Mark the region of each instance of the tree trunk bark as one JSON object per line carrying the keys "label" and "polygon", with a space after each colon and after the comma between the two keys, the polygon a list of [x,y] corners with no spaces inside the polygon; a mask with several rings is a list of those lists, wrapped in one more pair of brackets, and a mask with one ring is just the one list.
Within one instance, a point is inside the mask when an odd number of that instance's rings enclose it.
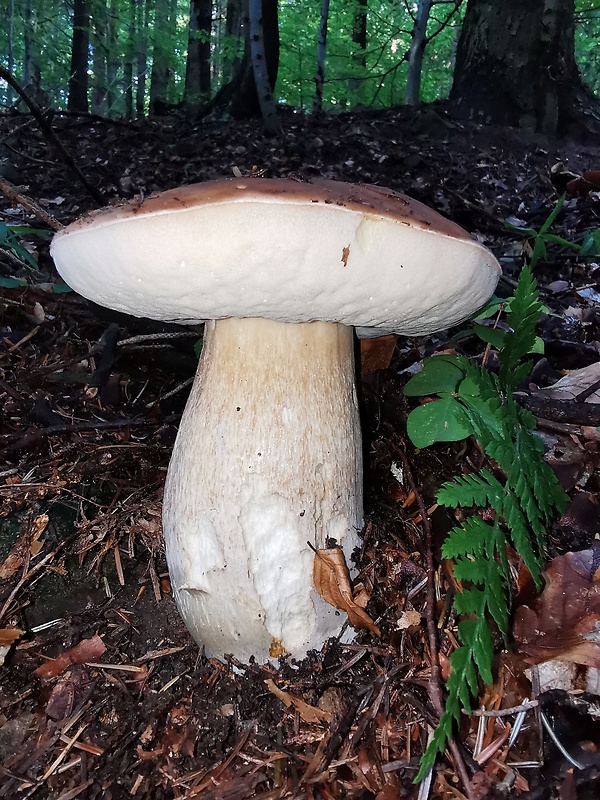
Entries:
{"label": "tree trunk bark", "polygon": [[153,55],[150,91],[150,114],[162,113],[165,109],[168,101],[168,92],[170,73],[169,54],[165,45],[165,40],[169,26],[169,15],[170,5],[169,0],[156,0],[153,39]]}
{"label": "tree trunk bark", "polygon": [[325,71],[326,47],[330,0],[322,0],[321,15],[320,19],[317,58],[317,65],[315,77],[315,95],[313,107],[313,113],[317,114],[321,112],[322,108]]}
{"label": "tree trunk bark", "polygon": [[194,108],[201,105],[209,99],[211,91],[211,50],[212,0],[190,0],[190,15],[184,98],[184,105],[189,108]]}
{"label": "tree trunk bark", "polygon": [[234,78],[240,67],[241,61],[240,57],[236,54],[240,47],[240,43],[244,34],[243,26],[244,22],[244,17],[242,0],[227,0],[225,31],[226,36],[225,47],[226,53],[223,59],[223,78],[224,82],[228,81]]}
{"label": "tree trunk bark", "polygon": [[[230,114],[235,119],[244,119],[261,116],[262,112],[257,91],[250,44],[249,0],[245,0],[245,17],[246,45],[244,55],[239,68],[238,75],[234,78],[235,88],[230,107]],[[262,0],[262,25],[264,41],[264,58],[269,87],[275,88],[279,62],[279,36],[277,0]],[[250,0],[250,2],[260,2],[260,0]]]}
{"label": "tree trunk bark", "polygon": [[600,119],[597,100],[581,80],[574,57],[574,0],[469,0],[457,51],[457,60],[450,99],[460,115],[490,123],[521,127],[553,135],[584,135],[586,131],[597,130]]}
{"label": "tree trunk bark", "polygon": [[262,16],[263,6],[262,0],[249,0],[249,28],[252,69],[261,113],[267,133],[273,135],[280,132],[281,128],[277,113],[276,103],[267,71],[265,35]]}
{"label": "tree trunk bark", "polygon": [[361,87],[363,83],[366,64],[365,52],[367,47],[367,19],[368,7],[367,0],[355,0],[355,8],[352,35],[352,41],[355,47],[352,53],[352,66],[353,74],[350,80],[350,89],[355,101],[358,102]]}
{"label": "tree trunk bark", "polygon": [[36,11],[32,0],[25,0],[23,8],[24,28],[23,73],[22,86],[32,99],[40,105],[44,105],[47,100],[47,94],[42,90],[41,81],[41,71],[39,59],[39,32]]}
{"label": "tree trunk bark", "polygon": [[427,25],[434,0],[419,0],[416,16],[411,35],[411,41],[409,49],[407,83],[405,101],[407,105],[418,105],[421,98],[421,85],[423,58],[425,50]]}
{"label": "tree trunk bark", "polygon": [[86,0],[74,0],[72,43],[68,95],[68,110],[82,113],[88,113],[88,56],[90,31],[89,30],[89,12]]}
{"label": "tree trunk bark", "polygon": [[136,114],[139,118],[143,118],[145,114],[145,106],[147,63],[147,28],[149,20],[150,4],[151,0],[133,0],[136,4],[137,33],[136,46],[136,66],[137,76],[136,99]]}
{"label": "tree trunk bark", "polygon": [[116,115],[116,110],[120,93],[117,84],[117,79],[120,56],[118,43],[119,31],[119,12],[117,4],[117,0],[110,0],[108,9],[105,41],[106,51],[107,102],[107,115],[111,117]]}
{"label": "tree trunk bark", "polygon": [[[15,7],[15,0],[10,0],[9,2],[7,28],[7,69],[12,75],[14,72],[14,29]],[[7,106],[12,105],[14,94],[12,87],[7,84],[6,93],[5,97]]]}
{"label": "tree trunk bark", "polygon": [[106,47],[105,40],[107,8],[100,0],[96,0],[92,9],[92,27],[91,31],[92,53],[92,68],[93,72],[91,106],[93,114],[103,115],[107,114],[106,77]]}
{"label": "tree trunk bark", "polygon": [[134,0],[128,0],[127,9],[127,37],[123,62],[123,74],[125,109],[125,115],[126,119],[133,119],[134,97],[134,71],[135,49],[137,38],[137,26],[136,8]]}

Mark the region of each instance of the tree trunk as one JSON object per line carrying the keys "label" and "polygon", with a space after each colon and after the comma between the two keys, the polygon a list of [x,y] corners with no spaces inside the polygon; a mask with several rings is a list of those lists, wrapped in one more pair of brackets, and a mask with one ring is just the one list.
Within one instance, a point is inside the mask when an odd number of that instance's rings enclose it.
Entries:
{"label": "tree trunk", "polygon": [[425,50],[427,25],[434,0],[419,0],[416,16],[411,35],[411,41],[409,49],[407,83],[405,101],[407,105],[418,105],[421,98],[421,85],[423,58]]}
{"label": "tree trunk", "polygon": [[[14,29],[15,7],[15,0],[9,0],[7,27],[7,68],[10,73],[14,75]],[[14,94],[11,86],[7,84],[5,97],[6,105],[9,106],[12,104]]]}
{"label": "tree trunk", "polygon": [[89,13],[86,0],[74,0],[72,45],[71,50],[70,75],[68,85],[68,110],[83,113],[88,113],[88,55],[90,31],[89,26]]}
{"label": "tree trunk", "polygon": [[147,69],[147,37],[146,33],[149,20],[150,4],[151,0],[134,0],[136,7],[137,30],[136,49],[136,65],[137,77],[136,100],[136,113],[139,118],[143,118],[145,114],[146,79]]}
{"label": "tree trunk", "polygon": [[267,71],[265,34],[263,27],[263,0],[249,0],[249,28],[252,69],[261,113],[267,133],[273,135],[281,131],[281,126],[277,116],[276,101],[273,95],[272,88]]}
{"label": "tree trunk", "polygon": [[242,0],[227,0],[225,30],[225,48],[226,54],[223,59],[223,80],[226,81],[233,79],[240,67],[241,60],[237,52],[240,48],[240,43],[244,34],[243,26],[244,20],[243,7]]}
{"label": "tree trunk", "polygon": [[106,33],[105,43],[106,49],[107,105],[107,113],[109,117],[115,117],[118,113],[117,109],[120,93],[118,85],[118,69],[120,60],[119,45],[118,41],[119,33],[119,10],[117,4],[117,0],[110,0],[107,16]]}
{"label": "tree trunk", "polygon": [[355,5],[352,35],[352,40],[354,47],[352,54],[352,76],[350,80],[350,91],[355,101],[358,101],[360,90],[364,80],[364,76],[366,65],[366,58],[365,53],[367,46],[367,24],[368,0],[355,0]]}
{"label": "tree trunk", "polygon": [[125,119],[132,119],[134,103],[133,95],[134,87],[134,71],[135,49],[137,38],[137,26],[136,8],[134,0],[128,0],[127,9],[127,37],[123,62],[123,81],[124,85],[125,115]]}
{"label": "tree trunk", "polygon": [[169,28],[169,17],[170,5],[169,0],[156,0],[154,26],[152,38],[153,42],[153,54],[150,91],[150,114],[162,113],[166,108],[168,101],[168,92],[170,76],[170,61],[168,47],[166,42]]}
{"label": "tree trunk", "polygon": [[22,81],[23,87],[30,97],[39,104],[43,106],[46,96],[41,85],[41,71],[39,59],[39,31],[36,11],[33,4],[33,0],[24,0],[23,12],[24,24],[23,76]]}
{"label": "tree trunk", "polygon": [[[230,114],[235,119],[244,119],[261,116],[261,107],[258,96],[251,54],[249,24],[249,0],[245,0],[245,22],[246,42],[245,51],[237,75],[234,79],[235,88],[230,107]],[[264,41],[264,57],[269,87],[275,88],[279,63],[279,37],[277,0],[262,0],[262,25]],[[256,2],[260,0],[250,0]]]}
{"label": "tree trunk", "polygon": [[597,100],[582,82],[574,59],[574,0],[469,0],[459,42],[453,85],[450,98],[460,115],[490,123],[522,127],[549,134],[583,135],[587,130],[596,129],[600,120]]}
{"label": "tree trunk", "polygon": [[211,48],[212,0],[190,0],[190,15],[184,98],[184,104],[190,108],[197,107],[209,99],[211,90]]}
{"label": "tree trunk", "polygon": [[315,96],[313,106],[313,113],[318,114],[322,109],[325,70],[326,48],[330,0],[322,0],[321,15],[320,19],[317,58],[317,65],[315,77]]}

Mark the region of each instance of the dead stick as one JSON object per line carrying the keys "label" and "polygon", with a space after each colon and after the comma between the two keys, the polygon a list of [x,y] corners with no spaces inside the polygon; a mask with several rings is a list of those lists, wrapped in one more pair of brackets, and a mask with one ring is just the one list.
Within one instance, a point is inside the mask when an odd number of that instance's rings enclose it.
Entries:
{"label": "dead stick", "polygon": [[[437,635],[437,628],[435,618],[435,588],[434,581],[435,569],[433,553],[433,540],[431,524],[424,501],[416,486],[407,457],[401,447],[395,446],[395,450],[402,460],[405,476],[409,486],[415,497],[422,518],[425,535],[425,552],[427,575],[427,588],[426,617],[431,663],[431,678],[429,686],[430,698],[437,714],[441,717],[444,712],[444,704],[441,686],[441,671],[439,661]],[[474,800],[474,796],[472,786],[462,754],[455,739],[451,737],[448,742],[448,746],[454,760],[457,771],[469,800]]]}
{"label": "dead stick", "polygon": [[12,203],[21,205],[29,210],[39,219],[45,224],[56,231],[61,230],[64,226],[34,201],[26,196],[20,193],[14,185],[0,176],[0,190]]}
{"label": "dead stick", "polygon": [[0,65],[0,78],[4,79],[17,93],[27,105],[47,139],[56,149],[70,170],[74,173],[96,203],[101,206],[105,205],[104,199],[99,191],[90,183],[56,134],[39,106],[33,101],[8,69]]}

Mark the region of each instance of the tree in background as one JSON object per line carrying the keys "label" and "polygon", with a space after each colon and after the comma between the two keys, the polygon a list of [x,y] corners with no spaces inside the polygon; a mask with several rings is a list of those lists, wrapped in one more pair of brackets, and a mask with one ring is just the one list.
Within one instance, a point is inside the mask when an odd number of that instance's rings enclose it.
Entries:
{"label": "tree in background", "polygon": [[[231,100],[230,109],[231,116],[235,119],[245,119],[260,116],[261,110],[253,66],[250,37],[250,22],[249,15],[250,3],[255,0],[244,0],[244,19],[245,41],[244,55],[240,64],[237,76],[233,79],[233,95]],[[269,89],[271,93],[276,85],[279,65],[280,44],[277,0],[262,0],[261,6],[262,12],[261,20],[264,55],[264,73],[268,81]],[[264,97],[264,85],[262,91]]]}
{"label": "tree in background", "polygon": [[195,108],[210,98],[211,88],[211,50],[212,4],[211,0],[190,0],[190,17],[188,39],[188,48],[185,79],[184,100],[184,105],[190,108]]}
{"label": "tree in background", "polygon": [[149,106],[150,114],[159,114],[165,111],[169,102],[169,92],[172,75],[171,66],[171,60],[173,52],[173,33],[175,25],[175,20],[171,13],[171,5],[170,0],[156,0],[154,26],[152,33],[153,48]]}
{"label": "tree in background", "polygon": [[319,26],[317,57],[317,64],[315,76],[315,94],[313,106],[313,113],[317,114],[322,111],[323,95],[323,91],[325,75],[326,43],[327,39],[329,12],[330,0],[322,0],[321,15]]}
{"label": "tree in background", "polygon": [[355,4],[353,16],[352,37],[353,49],[351,55],[351,62],[352,76],[350,79],[350,95],[357,103],[360,97],[360,92],[364,79],[367,65],[366,56],[368,33],[367,21],[368,19],[368,9],[367,0],[355,0]]}
{"label": "tree in background", "polygon": [[[410,46],[407,53],[408,67],[406,84],[405,103],[409,105],[417,105],[421,100],[421,90],[425,50],[428,44],[448,26],[460,8],[463,0],[419,0],[416,12],[413,16],[413,25]],[[435,20],[439,27],[427,37],[428,25],[433,9],[436,5],[451,6],[444,20]]]}
{"label": "tree in background", "polygon": [[88,113],[88,53],[90,37],[90,24],[87,0],[74,0],[73,11],[73,26],[70,73],[68,87],[68,109],[77,112]]}
{"label": "tree in background", "polygon": [[576,65],[574,51],[574,0],[526,0],[468,0],[467,7],[458,46],[456,66],[450,98],[461,115],[491,123],[522,127],[550,134],[580,133],[590,128],[598,128],[600,117],[597,100],[583,82]]}

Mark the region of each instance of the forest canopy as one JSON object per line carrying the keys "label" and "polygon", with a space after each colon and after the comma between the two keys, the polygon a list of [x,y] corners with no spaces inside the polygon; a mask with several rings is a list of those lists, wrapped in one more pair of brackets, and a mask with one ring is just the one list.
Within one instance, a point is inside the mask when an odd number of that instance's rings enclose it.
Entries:
{"label": "forest canopy", "polygon": [[[203,107],[230,83],[243,58],[249,4],[239,0],[10,0],[0,22],[1,62],[42,106],[93,112],[110,117],[133,117],[179,106]],[[450,90],[457,45],[467,2],[459,0],[433,0],[382,2],[371,0],[295,0],[282,0],[269,4],[278,22],[278,70],[273,95],[279,103],[307,110],[314,110],[319,32],[325,33],[322,94],[319,104],[325,110],[348,110],[358,107],[386,107],[404,102],[432,101],[446,98]],[[575,0],[575,55],[582,77],[592,91],[600,92],[600,53],[597,46],[600,24],[600,5],[594,0]],[[5,107],[18,103],[14,90],[2,82],[0,86],[0,101]]]}

